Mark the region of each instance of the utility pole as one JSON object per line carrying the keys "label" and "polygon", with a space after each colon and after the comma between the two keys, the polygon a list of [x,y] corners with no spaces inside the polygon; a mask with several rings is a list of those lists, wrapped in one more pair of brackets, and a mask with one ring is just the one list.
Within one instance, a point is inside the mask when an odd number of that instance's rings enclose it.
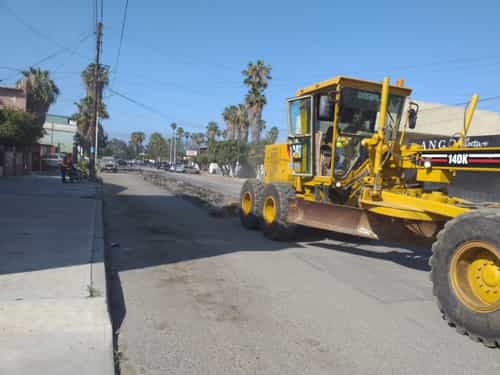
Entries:
{"label": "utility pole", "polygon": [[94,106],[93,110],[94,134],[94,142],[92,142],[91,151],[91,169],[90,167],[91,178],[96,178],[97,162],[98,138],[98,117],[100,98],[100,51],[101,47],[102,27],[102,23],[97,21],[96,28],[96,52],[95,56],[94,77]]}
{"label": "utility pole", "polygon": [[176,165],[176,142],[177,144],[176,140],[175,129],[173,132],[173,145],[174,143],[173,150],[173,164]]}
{"label": "utility pole", "polygon": [[168,139],[168,143],[169,155],[169,164],[171,164],[172,147],[172,144],[171,139]]}

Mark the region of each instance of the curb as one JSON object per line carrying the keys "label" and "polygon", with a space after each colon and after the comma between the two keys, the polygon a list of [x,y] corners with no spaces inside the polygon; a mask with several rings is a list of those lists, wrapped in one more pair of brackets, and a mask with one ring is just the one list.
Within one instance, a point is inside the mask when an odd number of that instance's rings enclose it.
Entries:
{"label": "curb", "polygon": [[106,360],[105,366],[106,370],[104,374],[115,374],[113,336],[113,332],[108,296],[108,288],[106,276],[105,257],[104,227],[103,212],[103,201],[102,180],[98,179],[97,188],[94,210],[93,230],[92,249],[90,261],[90,286],[89,294],[94,293],[96,294],[89,297],[102,299],[106,309],[107,320],[105,324],[103,341]]}

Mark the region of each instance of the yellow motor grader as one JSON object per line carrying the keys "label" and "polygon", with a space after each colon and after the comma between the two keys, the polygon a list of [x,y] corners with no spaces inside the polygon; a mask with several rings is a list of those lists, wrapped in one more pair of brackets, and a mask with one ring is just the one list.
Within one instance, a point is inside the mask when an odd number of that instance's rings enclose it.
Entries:
{"label": "yellow motor grader", "polygon": [[500,346],[500,205],[493,203],[475,203],[447,195],[447,187],[457,171],[500,172],[500,148],[466,148],[465,141],[478,99],[474,94],[465,112],[463,128],[456,143],[449,147],[428,151],[421,146],[405,142],[406,131],[417,124],[418,105],[409,100],[410,91],[400,79],[392,86],[387,77],[380,83],[339,76],[298,90],[295,97],[288,100],[288,120],[289,134],[287,143],[266,146],[263,181],[247,180],[241,189],[240,216],[242,224],[249,229],[261,228],[266,237],[275,240],[290,240],[297,225],[345,233],[371,239],[404,240],[416,236],[433,241],[430,263],[434,294],[445,319],[460,332],[491,347]]}

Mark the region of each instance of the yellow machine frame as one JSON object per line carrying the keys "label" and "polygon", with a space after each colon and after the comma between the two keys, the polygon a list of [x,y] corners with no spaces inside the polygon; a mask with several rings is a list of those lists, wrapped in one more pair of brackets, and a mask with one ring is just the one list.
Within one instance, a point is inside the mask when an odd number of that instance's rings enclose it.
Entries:
{"label": "yellow machine frame", "polygon": [[[261,228],[267,238],[286,240],[296,224],[369,238],[416,242],[428,245],[432,240],[431,274],[433,292],[446,319],[459,330],[491,347],[500,346],[500,233],[500,215],[500,203],[473,203],[447,194],[447,186],[458,171],[500,172],[500,147],[468,148],[464,146],[479,96],[473,95],[465,112],[463,128],[457,142],[449,147],[426,151],[420,144],[405,144],[406,127],[415,127],[419,106],[407,100],[411,92],[400,80],[395,86],[390,86],[388,77],[379,83],[344,77],[337,77],[296,91],[297,97],[289,99],[289,137],[287,143],[265,146],[264,181],[247,181],[242,188],[242,224],[251,229]],[[403,114],[402,100],[390,94],[405,98],[408,110],[403,127],[399,129]],[[374,113],[376,108],[371,93],[377,93],[378,113]],[[363,116],[370,119],[367,124]]]}
{"label": "yellow machine frame", "polygon": [[[334,161],[329,176],[315,176],[294,175],[290,167],[291,157],[288,144],[270,145],[266,147],[264,183],[291,183],[296,191],[296,198],[314,202],[322,201],[323,188],[341,189],[346,185],[350,185],[354,191],[347,204],[353,207],[362,208],[374,214],[407,220],[422,222],[444,221],[469,211],[472,207],[470,203],[458,198],[449,196],[439,191],[427,192],[421,187],[410,187],[401,176],[404,169],[417,169],[416,181],[420,183],[427,182],[448,184],[456,171],[465,170],[500,172],[500,166],[452,165],[445,163],[431,163],[433,153],[416,144],[404,145],[404,140],[408,119],[406,119],[399,141],[395,139],[388,143],[384,139],[384,129],[389,93],[408,97],[412,90],[402,87],[400,82],[395,86],[390,86],[388,77],[384,78],[383,84],[345,77],[337,77],[300,89],[296,93],[297,97],[318,94],[335,86],[336,97],[333,120],[333,134],[331,155],[335,154],[340,95],[343,87],[356,88],[381,93],[379,121],[379,128],[373,136],[362,141],[362,145],[368,149],[368,158],[362,165],[345,178],[337,179],[334,174]],[[451,147],[439,149],[439,155],[468,155],[472,153],[500,153],[500,148],[463,148],[463,141],[469,129],[478,99],[478,95],[473,95],[466,113],[464,126],[460,140]],[[429,164],[421,155],[431,154]],[[312,145],[311,155],[318,152]],[[359,177],[363,172],[365,176]]]}

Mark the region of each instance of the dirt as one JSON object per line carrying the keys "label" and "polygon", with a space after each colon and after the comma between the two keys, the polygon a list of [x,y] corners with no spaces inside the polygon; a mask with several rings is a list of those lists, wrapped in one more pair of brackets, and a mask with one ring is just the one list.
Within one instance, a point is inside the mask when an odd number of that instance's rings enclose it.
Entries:
{"label": "dirt", "polygon": [[194,185],[182,180],[176,179],[174,175],[166,175],[149,171],[139,171],[145,180],[157,185],[179,197],[193,202],[199,206],[207,208],[210,216],[219,217],[236,216],[240,210],[237,202],[219,192],[212,189]]}

